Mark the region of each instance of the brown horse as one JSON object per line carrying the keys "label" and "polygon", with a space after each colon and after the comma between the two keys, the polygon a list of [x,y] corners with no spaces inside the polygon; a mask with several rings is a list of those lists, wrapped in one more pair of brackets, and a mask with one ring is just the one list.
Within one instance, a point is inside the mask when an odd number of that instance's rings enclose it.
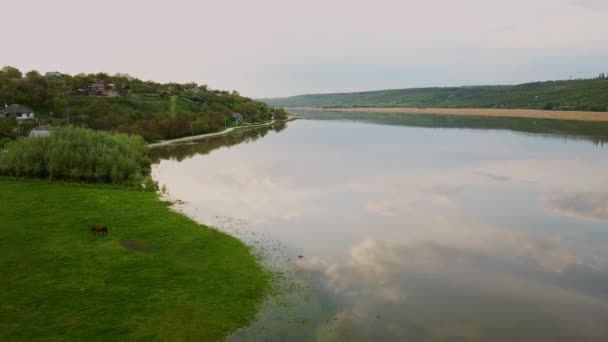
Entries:
{"label": "brown horse", "polygon": [[97,235],[97,234],[101,234],[107,236],[108,232],[108,228],[104,226],[95,226],[90,229],[91,233]]}

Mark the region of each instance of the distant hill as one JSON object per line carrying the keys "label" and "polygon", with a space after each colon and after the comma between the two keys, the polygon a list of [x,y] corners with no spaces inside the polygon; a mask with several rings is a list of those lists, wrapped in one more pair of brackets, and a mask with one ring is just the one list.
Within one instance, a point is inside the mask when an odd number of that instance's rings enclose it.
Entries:
{"label": "distant hill", "polygon": [[312,107],[335,108],[358,107],[405,107],[428,108],[503,108],[526,109],[559,110],[608,111],[608,79],[604,77],[596,79],[561,81],[551,81],[501,86],[474,86],[431,88],[419,88],[343,93],[301,95],[282,98],[260,99],[267,104],[276,107]]}

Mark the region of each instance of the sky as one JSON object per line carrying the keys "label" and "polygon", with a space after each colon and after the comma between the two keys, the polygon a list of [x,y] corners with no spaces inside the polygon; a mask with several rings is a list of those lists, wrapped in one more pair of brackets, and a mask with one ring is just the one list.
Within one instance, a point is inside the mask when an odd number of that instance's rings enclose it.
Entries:
{"label": "sky", "polygon": [[278,97],[309,93],[341,92],[414,87],[521,83],[529,81],[591,77],[603,72],[608,73],[608,0],[367,0],[272,0],[240,1],[177,0],[165,1],[115,0],[93,1],[71,0],[0,0],[2,27],[0,41],[6,49],[0,53],[0,66],[11,65],[24,70],[59,71],[71,74],[92,72],[127,73],[138,78],[160,82],[197,82],[215,89],[236,90],[249,97]]}

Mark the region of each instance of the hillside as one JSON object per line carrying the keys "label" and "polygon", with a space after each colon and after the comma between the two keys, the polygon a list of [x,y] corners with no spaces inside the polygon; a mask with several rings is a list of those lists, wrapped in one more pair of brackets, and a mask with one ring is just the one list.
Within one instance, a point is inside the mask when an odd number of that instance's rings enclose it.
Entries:
{"label": "hillside", "polygon": [[21,124],[17,125],[17,120],[0,119],[0,142],[26,134],[34,126],[40,124],[50,124],[54,126],[73,125],[100,130],[142,135],[146,140],[151,141],[219,131],[232,124],[232,113],[241,113],[245,121],[253,123],[269,121],[272,117],[281,118],[283,111],[273,109],[261,102],[242,96],[235,91],[231,92],[211,89],[206,86],[193,83],[159,83],[151,81],[144,81],[125,74],[110,75],[105,73],[71,75],[54,72],[43,75],[34,70],[24,74],[18,69],[11,67],[5,67],[0,70],[0,104],[18,104],[32,109],[35,114],[35,120],[21,120]]}
{"label": "hillside", "polygon": [[604,78],[583,80],[535,82],[517,85],[495,86],[475,86],[432,88],[418,88],[345,93],[301,95],[283,98],[262,99],[260,100],[273,107],[313,107],[336,108],[359,107],[404,107],[427,108],[501,108],[524,109],[598,111],[608,111],[608,79]]}

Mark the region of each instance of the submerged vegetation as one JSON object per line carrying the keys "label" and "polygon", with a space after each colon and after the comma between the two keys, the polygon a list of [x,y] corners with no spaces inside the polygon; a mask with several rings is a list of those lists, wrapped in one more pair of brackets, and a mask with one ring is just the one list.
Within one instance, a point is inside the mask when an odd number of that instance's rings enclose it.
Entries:
{"label": "submerged vegetation", "polygon": [[[38,180],[23,181],[0,178],[0,202],[9,204],[0,206],[0,265],[2,272],[0,299],[0,341],[31,340],[182,340],[217,341],[251,322],[269,290],[270,274],[262,269],[248,247],[236,239],[218,231],[202,226],[180,214],[173,212],[151,192],[101,186],[82,186]],[[100,223],[109,227],[108,237],[93,236],[89,228]]]}
{"label": "submerged vegetation", "polygon": [[150,162],[147,145],[141,137],[93,131],[89,129],[68,127],[54,129],[48,137],[28,137],[8,143],[5,152],[0,152],[0,174],[19,177],[47,178],[51,180],[63,180],[81,182],[123,184],[133,186],[139,186],[146,183],[153,188],[153,182],[149,179],[150,169]]}
{"label": "submerged vegetation", "polygon": [[490,108],[513,109],[567,110],[588,111],[608,111],[608,78],[602,77],[595,79],[538,82],[516,85],[494,86],[475,86],[432,88],[418,88],[345,93],[300,95],[286,98],[263,99],[269,106],[296,107],[314,107],[337,108],[360,107],[405,107],[428,108]]}

